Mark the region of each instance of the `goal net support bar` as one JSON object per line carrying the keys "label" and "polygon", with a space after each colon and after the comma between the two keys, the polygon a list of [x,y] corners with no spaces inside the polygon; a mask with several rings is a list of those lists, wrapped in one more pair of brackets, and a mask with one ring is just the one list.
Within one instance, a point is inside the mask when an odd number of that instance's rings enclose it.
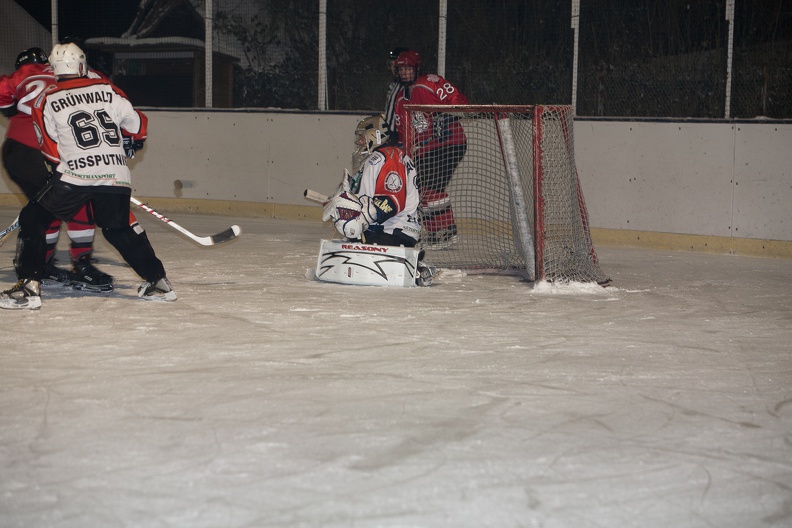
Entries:
{"label": "goal net support bar", "polygon": [[572,281],[606,283],[609,279],[600,268],[590,234],[588,217],[575,163],[572,107],[568,105],[461,105],[453,106],[407,105],[404,144],[416,164],[421,195],[422,246],[426,251],[426,261],[434,266],[475,272],[518,273],[530,281],[568,282]]}

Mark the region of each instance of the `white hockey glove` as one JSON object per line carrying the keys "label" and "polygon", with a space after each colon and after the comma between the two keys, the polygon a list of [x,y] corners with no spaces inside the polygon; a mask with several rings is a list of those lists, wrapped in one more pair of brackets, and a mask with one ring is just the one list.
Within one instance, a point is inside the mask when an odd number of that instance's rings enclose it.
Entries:
{"label": "white hockey glove", "polygon": [[367,226],[374,224],[380,223],[379,219],[380,213],[374,200],[368,196],[364,195],[358,197],[361,204],[361,214],[367,222]]}
{"label": "white hockey glove", "polygon": [[350,192],[354,192],[352,188],[352,178],[347,169],[344,169],[344,175],[342,179],[340,191],[345,192],[343,191]]}
{"label": "white hockey glove", "polygon": [[334,194],[339,195],[344,192],[353,193],[357,193],[359,189],[359,183],[361,175],[361,172],[358,172],[353,175],[351,175],[347,169],[344,169],[344,175],[341,182],[337,188]]}
{"label": "white hockey glove", "polygon": [[366,215],[362,214],[363,206],[361,198],[352,193],[344,191],[334,196],[328,201],[323,210],[323,221],[332,220],[338,232],[348,239],[360,239],[363,233],[370,223],[366,220]]}

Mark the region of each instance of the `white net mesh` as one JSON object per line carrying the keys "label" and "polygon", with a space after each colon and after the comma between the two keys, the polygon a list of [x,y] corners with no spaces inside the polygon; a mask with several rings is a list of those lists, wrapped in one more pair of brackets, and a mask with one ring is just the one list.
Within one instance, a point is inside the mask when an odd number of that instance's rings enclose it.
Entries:
{"label": "white net mesh", "polygon": [[[571,106],[425,106],[409,105],[406,128],[411,131],[404,140],[416,163],[422,198],[422,245],[427,253],[426,260],[434,266],[482,272],[519,273],[531,280],[596,282],[604,283],[609,280],[599,267],[589,231],[587,214],[574,161]],[[431,139],[420,130],[434,130]]]}

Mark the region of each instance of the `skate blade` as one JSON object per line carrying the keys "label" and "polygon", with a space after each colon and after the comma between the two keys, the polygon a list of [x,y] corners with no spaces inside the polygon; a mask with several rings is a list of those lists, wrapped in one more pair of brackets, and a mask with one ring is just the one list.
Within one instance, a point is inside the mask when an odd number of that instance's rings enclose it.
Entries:
{"label": "skate blade", "polygon": [[159,295],[142,296],[138,298],[148,301],[161,302],[172,302],[177,300],[177,295],[172,291]]}
{"label": "skate blade", "polygon": [[113,291],[113,284],[99,285],[90,285],[85,283],[73,282],[71,287],[75,290],[84,291],[94,293],[105,293]]}
{"label": "skate blade", "polygon": [[63,288],[71,286],[74,284],[70,281],[66,282],[62,281],[59,281],[55,279],[44,278],[41,283],[43,288],[56,288],[58,287]]}
{"label": "skate blade", "polygon": [[0,309],[19,310],[37,310],[41,308],[41,300],[39,296],[34,298],[26,298],[21,300],[11,299],[0,299]]}

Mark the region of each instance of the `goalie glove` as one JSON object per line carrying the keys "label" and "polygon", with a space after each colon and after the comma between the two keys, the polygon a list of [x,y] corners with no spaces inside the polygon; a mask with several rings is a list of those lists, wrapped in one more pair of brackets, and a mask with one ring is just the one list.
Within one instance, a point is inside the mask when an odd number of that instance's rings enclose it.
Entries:
{"label": "goalie glove", "polygon": [[369,225],[376,224],[382,224],[387,220],[397,214],[399,210],[395,202],[391,197],[378,195],[373,197],[365,196],[358,197],[361,203],[361,213],[365,218]]}
{"label": "goalie glove", "polygon": [[339,233],[350,239],[360,239],[363,233],[370,225],[381,224],[398,212],[396,207],[391,198],[382,196],[370,197],[366,195],[359,196],[347,191],[343,191],[330,198],[323,208],[323,221],[332,220]]}
{"label": "goalie glove", "polygon": [[338,232],[348,239],[360,239],[363,233],[370,224],[366,215],[362,213],[363,205],[361,198],[350,192],[342,191],[331,198],[325,205],[323,211],[323,221],[332,220]]}
{"label": "goalie glove", "polygon": [[336,190],[336,196],[342,192],[357,193],[359,189],[362,172],[360,171],[352,175],[347,169],[344,169],[344,175],[341,182]]}

